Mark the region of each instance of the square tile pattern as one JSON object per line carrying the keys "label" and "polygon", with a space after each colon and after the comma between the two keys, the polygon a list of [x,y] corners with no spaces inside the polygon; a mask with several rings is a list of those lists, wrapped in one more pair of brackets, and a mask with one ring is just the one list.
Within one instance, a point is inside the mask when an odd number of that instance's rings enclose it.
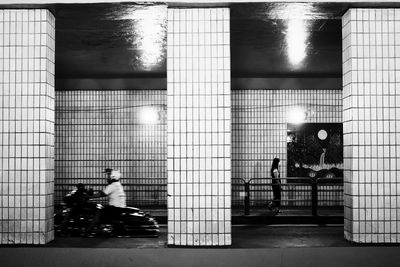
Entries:
{"label": "square tile pattern", "polygon": [[[170,9],[168,13],[168,135],[168,186],[169,226],[168,243],[175,245],[227,245],[231,244],[230,213],[231,197],[230,182],[231,108],[230,85],[229,10],[222,8],[201,8],[197,9]],[[396,90],[400,50],[400,9],[351,9],[343,16],[343,104],[345,175],[345,237],[356,242],[399,242],[400,223],[398,209],[400,203],[398,175],[400,150],[398,133],[400,113],[396,103],[400,101],[400,97]],[[47,10],[8,10],[0,10],[0,76],[1,89],[0,96],[1,179],[0,232],[0,244],[42,244],[54,239],[52,227],[54,179],[54,16]],[[239,115],[234,109],[247,109],[246,101],[261,102],[259,92],[244,92],[233,96],[232,143],[246,135],[255,135],[268,151],[258,145],[258,141],[241,146],[232,146],[233,177],[249,178],[268,171],[271,158],[277,156],[283,159],[283,177],[286,169],[285,117],[286,107],[268,107],[269,112],[244,111]],[[340,122],[341,116],[333,104],[308,122]],[[263,91],[263,97],[281,99],[283,105],[292,105],[288,98],[293,92]],[[300,92],[308,101],[305,105],[318,106],[311,99],[325,96],[308,91]],[[78,148],[73,147],[64,157],[72,157]],[[61,175],[65,175],[65,170],[74,170],[76,166],[64,166]],[[262,162],[260,170],[253,172],[257,162]],[[337,101],[336,92],[332,92],[330,100]],[[252,159],[245,164],[244,157]],[[253,125],[253,120],[262,124]],[[87,97],[83,91],[80,97]],[[117,138],[109,135],[110,140]],[[271,123],[262,123],[266,119]]]}
{"label": "square tile pattern", "polygon": [[[261,183],[262,185],[251,186],[254,190],[251,196],[252,205],[265,205],[266,201],[272,199],[272,193],[270,173],[273,157],[281,158],[281,177],[286,177],[287,165],[287,124],[289,115],[293,109],[302,109],[306,112],[305,123],[342,123],[342,90],[325,90],[322,94],[320,90],[287,90],[261,89],[259,90],[232,90],[232,194],[233,206],[243,206],[244,196],[241,192],[243,183],[242,179],[249,180],[255,178],[251,183]],[[293,186],[282,186],[282,205],[299,206],[311,206],[311,186]],[[326,206],[342,206],[343,198],[342,186],[331,186],[325,185],[320,187],[319,204]]]}
{"label": "square tile pattern", "polygon": [[167,59],[167,95],[168,117],[167,136],[168,202],[168,244],[186,246],[222,246],[231,244],[231,132],[230,33],[230,17],[228,8],[202,8],[184,9],[172,8],[168,10]]}
{"label": "square tile pattern", "polygon": [[[105,177],[101,172],[106,166],[120,169],[123,174],[122,182],[127,195],[127,204],[140,207],[147,206],[167,207],[167,152],[166,109],[167,95],[165,90],[77,90],[64,90],[56,91],[55,136],[55,205],[60,205],[65,194],[74,188],[77,183],[82,183],[96,190],[104,188]],[[286,177],[286,134],[287,114],[294,107],[300,106],[309,110],[306,122],[341,122],[342,102],[342,90],[326,90],[323,95],[317,90],[287,90],[262,89],[258,90],[231,90],[232,118],[232,205],[237,208],[244,204],[242,177],[246,179],[259,178],[264,185],[257,186],[251,196],[252,205],[263,203],[272,197],[269,175],[271,159],[276,156],[282,159],[282,177]],[[283,205],[302,206],[311,206],[310,187],[304,186],[293,188],[285,185],[283,193]],[[342,186],[325,185],[320,189],[319,202],[325,206],[337,206],[343,203]],[[162,115],[156,123],[146,124],[140,120],[142,109],[151,107]],[[107,199],[98,199],[104,203]]]}
{"label": "square tile pattern", "polygon": [[[138,207],[149,206],[155,207],[160,206],[165,207],[167,194],[166,145],[166,90],[78,90],[56,91],[55,148],[55,204],[60,205],[65,194],[73,189],[77,183],[82,183],[95,190],[102,190],[106,184],[106,176],[101,172],[107,167],[118,169],[123,173],[121,181],[127,196],[127,205]],[[158,117],[156,121],[144,121],[147,112],[154,112]],[[95,200],[102,203],[107,203],[107,198]]]}
{"label": "square tile pattern", "polygon": [[345,237],[355,242],[366,243],[400,243],[400,181],[400,94],[398,87],[400,80],[400,9],[349,9],[342,18],[343,34],[343,107],[345,186]]}
{"label": "square tile pattern", "polygon": [[0,158],[0,244],[44,244],[54,238],[53,223],[54,161],[54,73],[55,21],[54,17],[48,10],[42,9],[6,9],[0,11]]}

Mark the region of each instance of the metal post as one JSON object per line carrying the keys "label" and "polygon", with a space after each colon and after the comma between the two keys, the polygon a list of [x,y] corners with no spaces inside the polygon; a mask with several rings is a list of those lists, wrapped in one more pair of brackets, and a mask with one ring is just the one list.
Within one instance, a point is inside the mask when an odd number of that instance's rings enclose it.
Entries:
{"label": "metal post", "polygon": [[250,181],[245,181],[244,184],[245,196],[244,201],[245,211],[245,215],[250,215]]}
{"label": "metal post", "polygon": [[318,206],[318,192],[317,183],[317,179],[313,179],[311,180],[312,194],[312,214],[313,216],[317,216],[318,214],[317,210]]}

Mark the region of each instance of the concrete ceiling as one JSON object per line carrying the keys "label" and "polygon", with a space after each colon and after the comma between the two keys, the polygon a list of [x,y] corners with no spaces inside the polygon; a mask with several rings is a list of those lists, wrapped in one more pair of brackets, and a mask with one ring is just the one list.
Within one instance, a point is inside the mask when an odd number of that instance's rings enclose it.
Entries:
{"label": "concrete ceiling", "polygon": [[[50,6],[56,17],[56,78],[63,79],[88,78],[166,78],[166,55],[167,5],[163,4],[152,5],[146,4],[114,3],[112,4],[68,4]],[[341,17],[351,4],[337,3],[303,4],[293,3],[289,4],[275,3],[241,3],[230,4],[231,14],[231,47],[232,77],[328,77],[341,77]],[[294,65],[289,62],[287,37],[288,33],[288,21],[293,18],[305,21],[306,44],[306,56],[300,64]]]}
{"label": "concrete ceiling", "polygon": [[[231,8],[232,75],[238,77],[312,77],[316,76],[329,77],[341,77],[342,61],[341,15],[346,11],[342,5],[324,4],[315,5],[296,3],[290,4],[235,4]],[[295,45],[300,45],[302,37],[305,53],[304,59],[299,64],[292,64],[289,56],[290,45],[288,39],[291,34],[295,35]],[[294,30],[289,29],[294,26]]]}
{"label": "concrete ceiling", "polygon": [[[165,5],[104,4],[86,4],[82,5],[59,5],[55,7],[56,25],[56,78],[123,78],[146,77],[161,77],[166,76],[166,20],[167,10]],[[157,58],[148,62],[143,62],[149,43],[156,44],[157,51],[152,51],[158,54]],[[148,33],[146,31],[145,24],[154,24]]]}

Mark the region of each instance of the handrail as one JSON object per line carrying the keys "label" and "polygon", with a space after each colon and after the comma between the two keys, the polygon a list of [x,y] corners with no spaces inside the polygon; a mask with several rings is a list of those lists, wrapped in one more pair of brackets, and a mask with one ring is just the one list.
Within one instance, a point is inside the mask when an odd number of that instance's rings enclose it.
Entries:
{"label": "handrail", "polygon": [[244,181],[245,182],[251,182],[257,180],[268,180],[277,179],[289,181],[291,180],[295,180],[296,182],[291,183],[287,183],[287,182],[284,184],[297,184],[306,183],[310,184],[316,181],[318,183],[342,183],[344,178],[340,177],[332,177],[334,178],[323,177],[317,178],[317,179],[309,177],[294,177],[278,178],[262,177],[260,178],[253,178],[246,180],[248,179],[240,178],[233,178],[235,179],[239,179]]}
{"label": "handrail", "polygon": [[[333,185],[339,184],[343,185],[343,177],[337,177],[329,178],[325,177],[316,179],[308,177],[288,177],[279,179],[285,179],[286,181],[295,180],[297,182],[289,183],[286,182],[284,185],[288,185],[293,184],[298,185],[303,184],[307,185],[311,185],[311,189],[312,213],[313,216],[318,216],[318,185],[321,184],[335,184]],[[252,181],[259,180],[270,180],[274,178],[253,178],[249,179],[239,178],[233,178],[233,179],[242,181],[244,186],[245,195],[244,200],[244,211],[245,215],[250,215],[250,185],[253,184]],[[260,185],[267,185],[265,182]]]}

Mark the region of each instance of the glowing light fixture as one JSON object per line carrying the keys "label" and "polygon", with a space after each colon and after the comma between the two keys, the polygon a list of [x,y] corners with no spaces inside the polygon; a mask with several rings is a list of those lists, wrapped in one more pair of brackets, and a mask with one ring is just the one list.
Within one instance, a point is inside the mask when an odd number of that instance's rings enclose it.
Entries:
{"label": "glowing light fixture", "polygon": [[156,108],[150,107],[143,107],[139,114],[139,117],[140,123],[145,124],[157,124],[159,120],[159,116],[158,111]]}
{"label": "glowing light fixture", "polygon": [[300,107],[294,107],[293,109],[289,110],[287,115],[287,119],[289,123],[298,124],[304,123],[306,121],[307,113],[306,115],[306,110]]}

